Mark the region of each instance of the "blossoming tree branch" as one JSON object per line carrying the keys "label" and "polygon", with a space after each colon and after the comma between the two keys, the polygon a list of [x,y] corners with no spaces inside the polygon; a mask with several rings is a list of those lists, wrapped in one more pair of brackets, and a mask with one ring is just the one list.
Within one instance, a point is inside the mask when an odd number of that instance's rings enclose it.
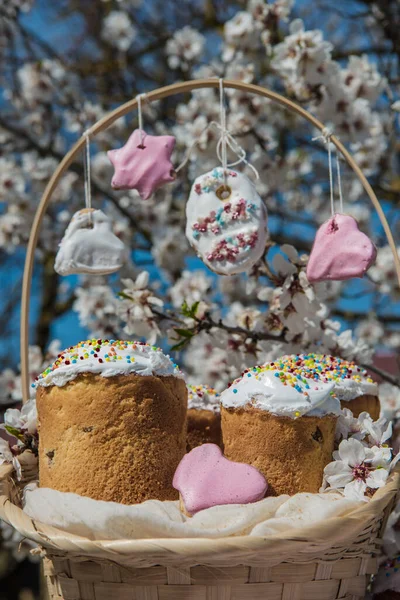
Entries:
{"label": "blossoming tree branch", "polygon": [[[30,364],[32,379],[63,345],[53,338],[53,325],[73,311],[90,338],[142,337],[177,353],[192,383],[206,383],[221,389],[245,368],[286,353],[318,350],[371,365],[377,348],[399,349],[399,294],[390,249],[360,183],[346,166],[342,165],[343,208],[378,245],[377,261],[362,281],[310,284],[305,271],[315,230],[330,216],[327,150],[307,124],[266,100],[227,89],[227,127],[260,175],[256,188],[268,208],[270,236],[264,254],[248,274],[221,278],[205,268],[185,239],[185,208],[192,180],[215,165],[219,132],[206,125],[219,119],[218,91],[209,89],[151,104],[142,101],[147,133],[176,136],[173,164],[180,164],[195,140],[199,141],[178,179],[143,201],[135,190],[118,191],[111,188],[112,167],[106,152],[123,144],[138,122],[134,113],[95,137],[91,149],[92,205],[103,210],[112,221],[114,232],[130,250],[128,261],[116,277],[82,276],[72,281],[60,277],[53,268],[58,245],[73,214],[83,206],[83,161],[73,163],[55,192],[40,235],[34,289],[38,310],[34,318]],[[320,119],[346,144],[381,198],[395,234],[398,222],[397,134],[400,49],[393,26],[398,9],[383,2],[337,2],[326,18],[324,1],[317,2],[313,10],[291,0],[237,2],[143,3],[139,0],[101,0],[78,7],[68,0],[42,9],[41,17],[49,26],[39,32],[29,21],[41,9],[29,0],[13,0],[0,8],[3,105],[0,120],[0,134],[3,150],[0,160],[0,240],[2,268],[19,274],[37,202],[57,164],[75,140],[107,112],[138,93],[179,80],[215,76],[257,83],[284,93]],[[2,404],[9,405],[21,399],[15,328],[21,279],[9,281],[0,319],[5,338],[0,391]],[[387,382],[387,394],[396,395],[397,377],[378,369]],[[62,45],[57,44],[57,27],[62,27]],[[74,21],[60,20],[68,11]],[[251,179],[251,168],[242,168]]]}

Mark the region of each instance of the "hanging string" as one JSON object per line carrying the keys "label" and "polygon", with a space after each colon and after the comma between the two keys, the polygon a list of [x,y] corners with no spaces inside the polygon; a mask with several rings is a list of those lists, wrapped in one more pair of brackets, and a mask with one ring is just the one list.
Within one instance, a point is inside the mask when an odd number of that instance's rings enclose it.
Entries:
{"label": "hanging string", "polygon": [[336,159],[337,175],[339,194],[339,205],[340,213],[344,215],[343,202],[343,198],[341,181],[340,160],[339,153],[337,149],[336,150]]}
{"label": "hanging string", "polygon": [[84,134],[85,140],[84,165],[84,178],[85,200],[85,205],[88,212],[89,221],[89,225],[92,226],[92,210],[91,187],[91,183],[90,160],[90,134],[88,129]]}
{"label": "hanging string", "polygon": [[[311,139],[314,141],[322,139],[327,146],[328,156],[329,183],[330,185],[330,200],[331,212],[333,218],[335,214],[334,200],[333,179],[332,163],[331,148],[331,140],[332,132],[328,128],[324,128],[321,136],[318,136]],[[340,189],[340,195],[341,193],[341,187]]]}
{"label": "hanging string", "polygon": [[222,165],[224,181],[225,186],[227,183],[227,141],[226,118],[226,111],[224,101],[224,91],[223,78],[219,78],[220,111],[220,120],[221,136],[217,146],[217,151],[218,157]]}
{"label": "hanging string", "polygon": [[[227,163],[227,168],[235,166],[243,162],[250,168],[251,168],[256,178],[259,179],[259,174],[257,170],[246,158],[246,152],[235,139],[229,131],[226,131],[225,136],[227,145],[238,158],[235,162]],[[178,172],[186,166],[195,147],[199,145],[201,138],[209,129],[214,128],[221,132],[221,125],[215,121],[210,121],[203,129],[198,136],[189,147],[182,162],[175,168],[175,172]],[[221,137],[217,144],[216,150],[218,159],[222,164],[221,145]]]}
{"label": "hanging string", "polygon": [[143,148],[144,144],[144,139],[145,133],[143,127],[142,103],[142,98],[145,98],[146,94],[142,93],[144,94],[138,94],[136,97],[138,104],[138,125],[140,133],[141,139],[141,145]]}

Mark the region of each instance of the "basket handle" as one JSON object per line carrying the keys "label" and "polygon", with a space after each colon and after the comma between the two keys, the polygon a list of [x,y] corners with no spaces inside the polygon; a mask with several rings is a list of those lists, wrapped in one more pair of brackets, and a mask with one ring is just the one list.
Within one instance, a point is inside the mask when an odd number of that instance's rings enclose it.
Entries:
{"label": "basket handle", "polygon": [[[86,137],[82,136],[64,157],[53,174],[46,187],[35,214],[28,243],[23,276],[20,327],[20,346],[22,390],[24,403],[29,399],[29,369],[28,362],[30,297],[33,267],[39,232],[43,218],[54,191],[63,175],[79,153],[84,150]],[[331,135],[330,140],[336,147],[359,179],[376,210],[392,251],[397,276],[400,286],[400,260],[388,222],[378,199],[368,181],[360,168],[347,150],[335,135]],[[284,107],[302,117],[323,133],[327,127],[305,109],[281,95],[268,89],[254,84],[244,83],[240,81],[224,80],[224,87],[234,89],[266,98]],[[204,88],[219,88],[219,78],[192,80],[174,84],[156,89],[146,94],[146,100],[150,102]],[[98,133],[104,131],[115,121],[137,108],[138,100],[134,98],[107,114],[90,128],[90,135],[94,137]]]}

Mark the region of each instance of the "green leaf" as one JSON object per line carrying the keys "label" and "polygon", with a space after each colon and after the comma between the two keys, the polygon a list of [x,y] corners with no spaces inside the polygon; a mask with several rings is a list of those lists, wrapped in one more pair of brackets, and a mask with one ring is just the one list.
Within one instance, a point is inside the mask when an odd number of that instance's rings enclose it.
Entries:
{"label": "green leaf", "polygon": [[19,430],[9,425],[5,425],[5,428],[7,432],[15,437],[20,440],[24,440],[24,434]]}
{"label": "green leaf", "polygon": [[181,311],[184,316],[188,316],[189,308],[189,307],[186,300],[184,300],[181,306]]}
{"label": "green leaf", "polygon": [[117,295],[118,297],[126,299],[133,300],[133,298],[127,294],[123,292],[118,292]]}
{"label": "green leaf", "polygon": [[170,348],[171,351],[176,351],[184,348],[189,342],[189,338],[185,338]]}
{"label": "green leaf", "polygon": [[174,331],[180,335],[182,337],[189,338],[193,337],[194,333],[193,330],[183,329],[179,328],[175,328]]}
{"label": "green leaf", "polygon": [[190,318],[194,318],[196,314],[198,306],[199,306],[200,302],[198,301],[196,302],[190,307],[185,300],[182,304],[181,309],[182,314],[185,316]]}

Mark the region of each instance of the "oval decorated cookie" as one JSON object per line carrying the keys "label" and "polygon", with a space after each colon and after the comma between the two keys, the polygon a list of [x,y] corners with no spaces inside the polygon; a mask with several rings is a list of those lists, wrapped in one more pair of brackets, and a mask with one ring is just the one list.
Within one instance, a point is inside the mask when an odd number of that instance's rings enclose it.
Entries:
{"label": "oval decorated cookie", "polygon": [[267,214],[265,206],[252,183],[244,174],[228,169],[225,183],[222,168],[218,167],[198,177],[193,184],[186,208],[187,223],[186,228],[186,236],[198,255],[211,270],[222,275],[231,275],[249,270],[258,259],[263,255],[267,239]]}

